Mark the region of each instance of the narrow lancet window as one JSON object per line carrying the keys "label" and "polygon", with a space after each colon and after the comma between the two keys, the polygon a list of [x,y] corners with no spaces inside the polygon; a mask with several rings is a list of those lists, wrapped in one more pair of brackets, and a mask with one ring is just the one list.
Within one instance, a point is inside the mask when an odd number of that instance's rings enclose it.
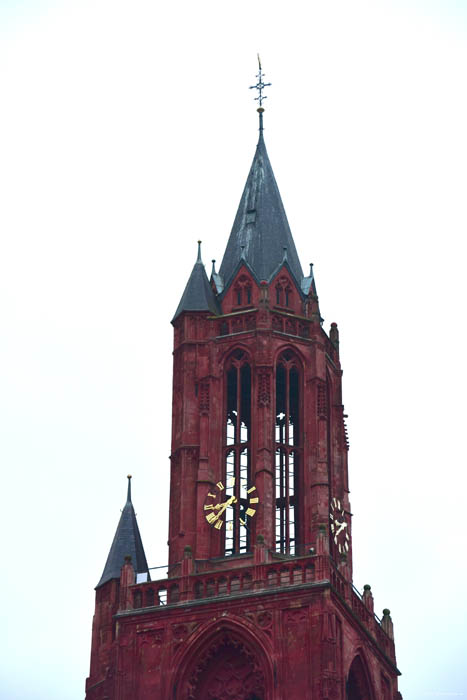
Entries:
{"label": "narrow lancet window", "polygon": [[227,372],[227,386],[225,432],[225,493],[226,501],[231,501],[225,512],[225,534],[224,551],[226,556],[234,554],[245,553],[249,550],[250,541],[245,512],[248,507],[248,496],[247,491],[250,486],[251,406],[251,370],[245,354],[241,351],[237,351],[231,359],[229,368]]}
{"label": "narrow lancet window", "polygon": [[300,375],[292,353],[284,353],[279,360],[276,370],[276,408],[275,431],[275,498],[276,552],[293,555],[298,553],[298,489],[299,461],[301,442],[300,427]]}

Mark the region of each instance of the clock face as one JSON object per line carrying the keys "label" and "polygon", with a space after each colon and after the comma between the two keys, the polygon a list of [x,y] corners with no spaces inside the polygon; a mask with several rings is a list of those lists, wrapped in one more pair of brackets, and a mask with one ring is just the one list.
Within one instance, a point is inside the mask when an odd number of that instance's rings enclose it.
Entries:
{"label": "clock face", "polygon": [[226,486],[221,480],[215,486],[211,488],[206,497],[203,508],[207,522],[217,530],[221,530],[226,523],[227,529],[232,529],[236,520],[244,527],[248,527],[248,518],[252,518],[256,513],[259,503],[259,499],[256,486],[238,488],[235,488],[235,477],[230,477]]}
{"label": "clock face", "polygon": [[340,500],[332,497],[330,509],[330,526],[331,532],[335,545],[337,546],[340,553],[348,553],[350,538],[348,531],[348,525],[345,518],[345,513]]}

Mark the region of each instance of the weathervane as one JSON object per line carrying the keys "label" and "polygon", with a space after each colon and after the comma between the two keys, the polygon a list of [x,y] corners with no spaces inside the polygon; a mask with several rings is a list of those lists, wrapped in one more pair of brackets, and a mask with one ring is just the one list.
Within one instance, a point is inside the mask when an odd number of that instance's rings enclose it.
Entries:
{"label": "weathervane", "polygon": [[258,56],[259,71],[256,76],[258,81],[256,85],[250,87],[250,89],[258,89],[258,96],[253,99],[260,101],[259,102],[259,108],[262,108],[262,101],[268,97],[262,94],[264,88],[270,86],[272,83],[263,83],[263,77],[262,68],[259,53]]}

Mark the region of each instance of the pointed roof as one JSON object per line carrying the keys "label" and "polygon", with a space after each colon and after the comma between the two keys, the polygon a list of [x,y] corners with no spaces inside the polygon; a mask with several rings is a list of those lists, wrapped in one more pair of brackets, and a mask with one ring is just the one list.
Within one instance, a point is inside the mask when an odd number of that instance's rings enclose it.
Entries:
{"label": "pointed roof", "polygon": [[198,256],[173,319],[172,322],[184,311],[209,311],[214,314],[219,314],[219,307],[208,279],[201,257],[201,241],[198,241]]}
{"label": "pointed roof", "polygon": [[242,255],[259,280],[270,280],[284,258],[284,249],[287,249],[287,261],[299,287],[303,277],[303,273],[289,226],[278,188],[266,149],[261,126],[260,135],[255,154],[224,255],[219,272],[227,287]]}
{"label": "pointed roof", "polygon": [[120,578],[120,572],[127,555],[131,555],[131,561],[136,573],[147,573],[149,576],[149,570],[138,526],[134,509],[131,499],[131,476],[128,476],[128,484],[127,501],[122,511],[120,519],[101,579],[95,588],[97,588],[112,579]]}

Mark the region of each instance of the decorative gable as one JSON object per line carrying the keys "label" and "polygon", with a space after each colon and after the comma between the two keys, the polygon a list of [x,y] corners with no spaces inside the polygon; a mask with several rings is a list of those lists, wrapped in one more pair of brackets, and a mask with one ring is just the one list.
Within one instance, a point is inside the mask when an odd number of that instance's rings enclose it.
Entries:
{"label": "decorative gable", "polygon": [[236,312],[246,310],[258,305],[259,297],[259,289],[256,281],[246,266],[242,265],[226,291],[222,303],[222,313],[227,314]]}
{"label": "decorative gable", "polygon": [[285,264],[271,281],[269,291],[270,305],[272,309],[276,308],[290,313],[303,314],[301,294],[288,270]]}

